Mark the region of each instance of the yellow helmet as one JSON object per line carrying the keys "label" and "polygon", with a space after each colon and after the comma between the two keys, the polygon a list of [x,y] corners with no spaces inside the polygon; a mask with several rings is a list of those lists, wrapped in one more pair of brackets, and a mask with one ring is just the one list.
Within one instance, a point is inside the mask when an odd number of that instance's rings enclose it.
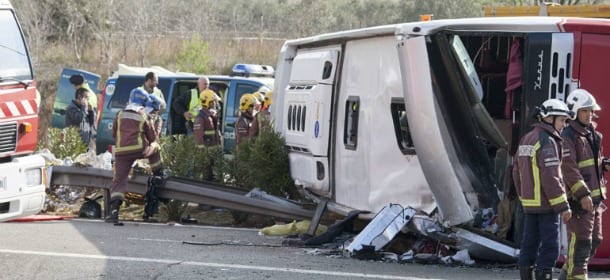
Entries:
{"label": "yellow helmet", "polygon": [[209,108],[209,103],[212,101],[219,101],[221,100],[219,96],[213,91],[209,89],[207,89],[200,93],[200,95],[201,105],[205,108]]}
{"label": "yellow helmet", "polygon": [[240,104],[239,108],[241,112],[243,112],[247,111],[249,107],[254,105],[256,104],[260,104],[260,103],[256,97],[255,98],[254,94],[246,93],[245,95],[244,93],[240,99]]}
{"label": "yellow helmet", "polygon": [[272,103],[272,97],[273,93],[272,91],[268,91],[267,93],[266,91],[265,98],[265,103],[264,101],[265,106],[270,106]]}

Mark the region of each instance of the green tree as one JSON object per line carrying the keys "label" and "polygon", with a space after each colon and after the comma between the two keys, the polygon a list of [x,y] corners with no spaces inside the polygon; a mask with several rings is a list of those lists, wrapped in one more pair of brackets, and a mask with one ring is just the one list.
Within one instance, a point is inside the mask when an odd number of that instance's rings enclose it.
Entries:
{"label": "green tree", "polygon": [[209,56],[208,53],[208,43],[203,40],[198,34],[196,34],[188,40],[184,42],[182,47],[177,56],[178,60],[177,63],[180,67],[180,71],[186,72],[201,73],[207,73],[208,71]]}

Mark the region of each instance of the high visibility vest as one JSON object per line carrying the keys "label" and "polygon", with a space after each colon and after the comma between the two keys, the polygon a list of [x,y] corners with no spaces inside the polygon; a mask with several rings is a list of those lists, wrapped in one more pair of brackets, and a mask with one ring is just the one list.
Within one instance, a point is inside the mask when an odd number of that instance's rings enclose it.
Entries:
{"label": "high visibility vest", "polygon": [[199,94],[198,89],[191,89],[191,95],[188,112],[191,114],[191,119],[187,120],[190,121],[194,121],[200,109],[201,104],[200,103]]}

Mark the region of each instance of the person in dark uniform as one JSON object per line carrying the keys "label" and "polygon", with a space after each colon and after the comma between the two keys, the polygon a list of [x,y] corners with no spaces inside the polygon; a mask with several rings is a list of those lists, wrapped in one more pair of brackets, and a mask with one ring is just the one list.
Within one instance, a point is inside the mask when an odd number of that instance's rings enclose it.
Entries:
{"label": "person in dark uniform", "polygon": [[568,196],[573,213],[573,217],[566,225],[568,237],[568,254],[560,275],[559,279],[587,279],[589,258],[594,256],[597,249],[603,238],[602,233],[602,210],[600,205],[605,198],[605,189],[606,181],[603,175],[605,170],[601,146],[602,134],[595,130],[596,124],[593,120],[596,111],[601,109],[592,95],[584,89],[576,89],[569,94],[566,102],[568,107],[574,115],[569,121],[568,126],[561,134],[564,141],[564,153],[562,169],[566,185],[568,189]]}
{"label": "person in dark uniform", "polygon": [[241,113],[235,127],[236,131],[236,147],[239,147],[239,145],[248,139],[250,139],[250,132],[252,124],[254,120],[254,116],[256,113],[254,108],[259,102],[253,94],[247,93],[240,98],[240,102],[239,107]]}
{"label": "person in dark uniform", "polygon": [[564,223],[570,220],[572,214],[567,199],[561,170],[562,150],[562,139],[560,134],[566,125],[566,120],[572,115],[565,103],[557,99],[549,99],[542,103],[541,107],[537,108],[536,117],[539,121],[533,125],[533,129],[521,138],[515,158],[515,164],[513,168],[513,179],[524,213],[523,235],[521,239],[519,260],[520,276],[523,280],[533,280],[535,270],[535,279],[551,279],[552,270],[559,255],[559,214]]}
{"label": "person in dark uniform", "polygon": [[150,95],[146,91],[141,88],[136,88],[131,91],[129,101],[125,109],[118,112],[113,124],[113,135],[116,145],[114,150],[115,156],[115,162],[114,175],[110,190],[110,209],[111,213],[106,222],[122,225],[119,221],[119,212],[121,204],[125,198],[125,194],[127,187],[129,172],[135,160],[142,158],[147,158],[154,176],[162,176],[162,164],[159,152],[160,147],[157,141],[156,131],[145,112],[144,108],[150,99]]}

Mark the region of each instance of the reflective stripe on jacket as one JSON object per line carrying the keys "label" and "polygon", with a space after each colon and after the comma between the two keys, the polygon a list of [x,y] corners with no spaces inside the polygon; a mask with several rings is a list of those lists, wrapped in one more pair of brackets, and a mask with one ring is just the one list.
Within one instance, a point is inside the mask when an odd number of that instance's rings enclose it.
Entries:
{"label": "reflective stripe on jacket", "polygon": [[118,112],[113,125],[113,135],[116,144],[115,151],[116,155],[139,153],[143,153],[145,149],[153,142],[156,140],[156,135],[155,131],[147,120],[147,116],[143,111],[137,112],[129,110],[123,110]]}
{"label": "reflective stripe on jacket", "polygon": [[212,113],[209,109],[203,109],[198,113],[193,126],[193,131],[195,139],[196,144],[198,148],[214,146],[221,144],[220,134],[220,125],[219,120],[217,114]]}
{"label": "reflective stripe on jacket", "polygon": [[254,120],[253,116],[248,112],[246,111],[247,112],[242,112],[235,126],[236,134],[236,144],[238,145],[244,141],[245,140],[250,138],[250,134],[249,132],[251,128],[252,124]]}
{"label": "reflective stripe on jacket", "polygon": [[560,213],[569,209],[565,192],[565,187],[562,178],[561,168],[562,150],[562,140],[559,134],[551,125],[544,123],[535,123],[533,129],[522,138],[516,155],[516,163],[513,169],[513,177],[516,189],[523,207],[524,213]]}

